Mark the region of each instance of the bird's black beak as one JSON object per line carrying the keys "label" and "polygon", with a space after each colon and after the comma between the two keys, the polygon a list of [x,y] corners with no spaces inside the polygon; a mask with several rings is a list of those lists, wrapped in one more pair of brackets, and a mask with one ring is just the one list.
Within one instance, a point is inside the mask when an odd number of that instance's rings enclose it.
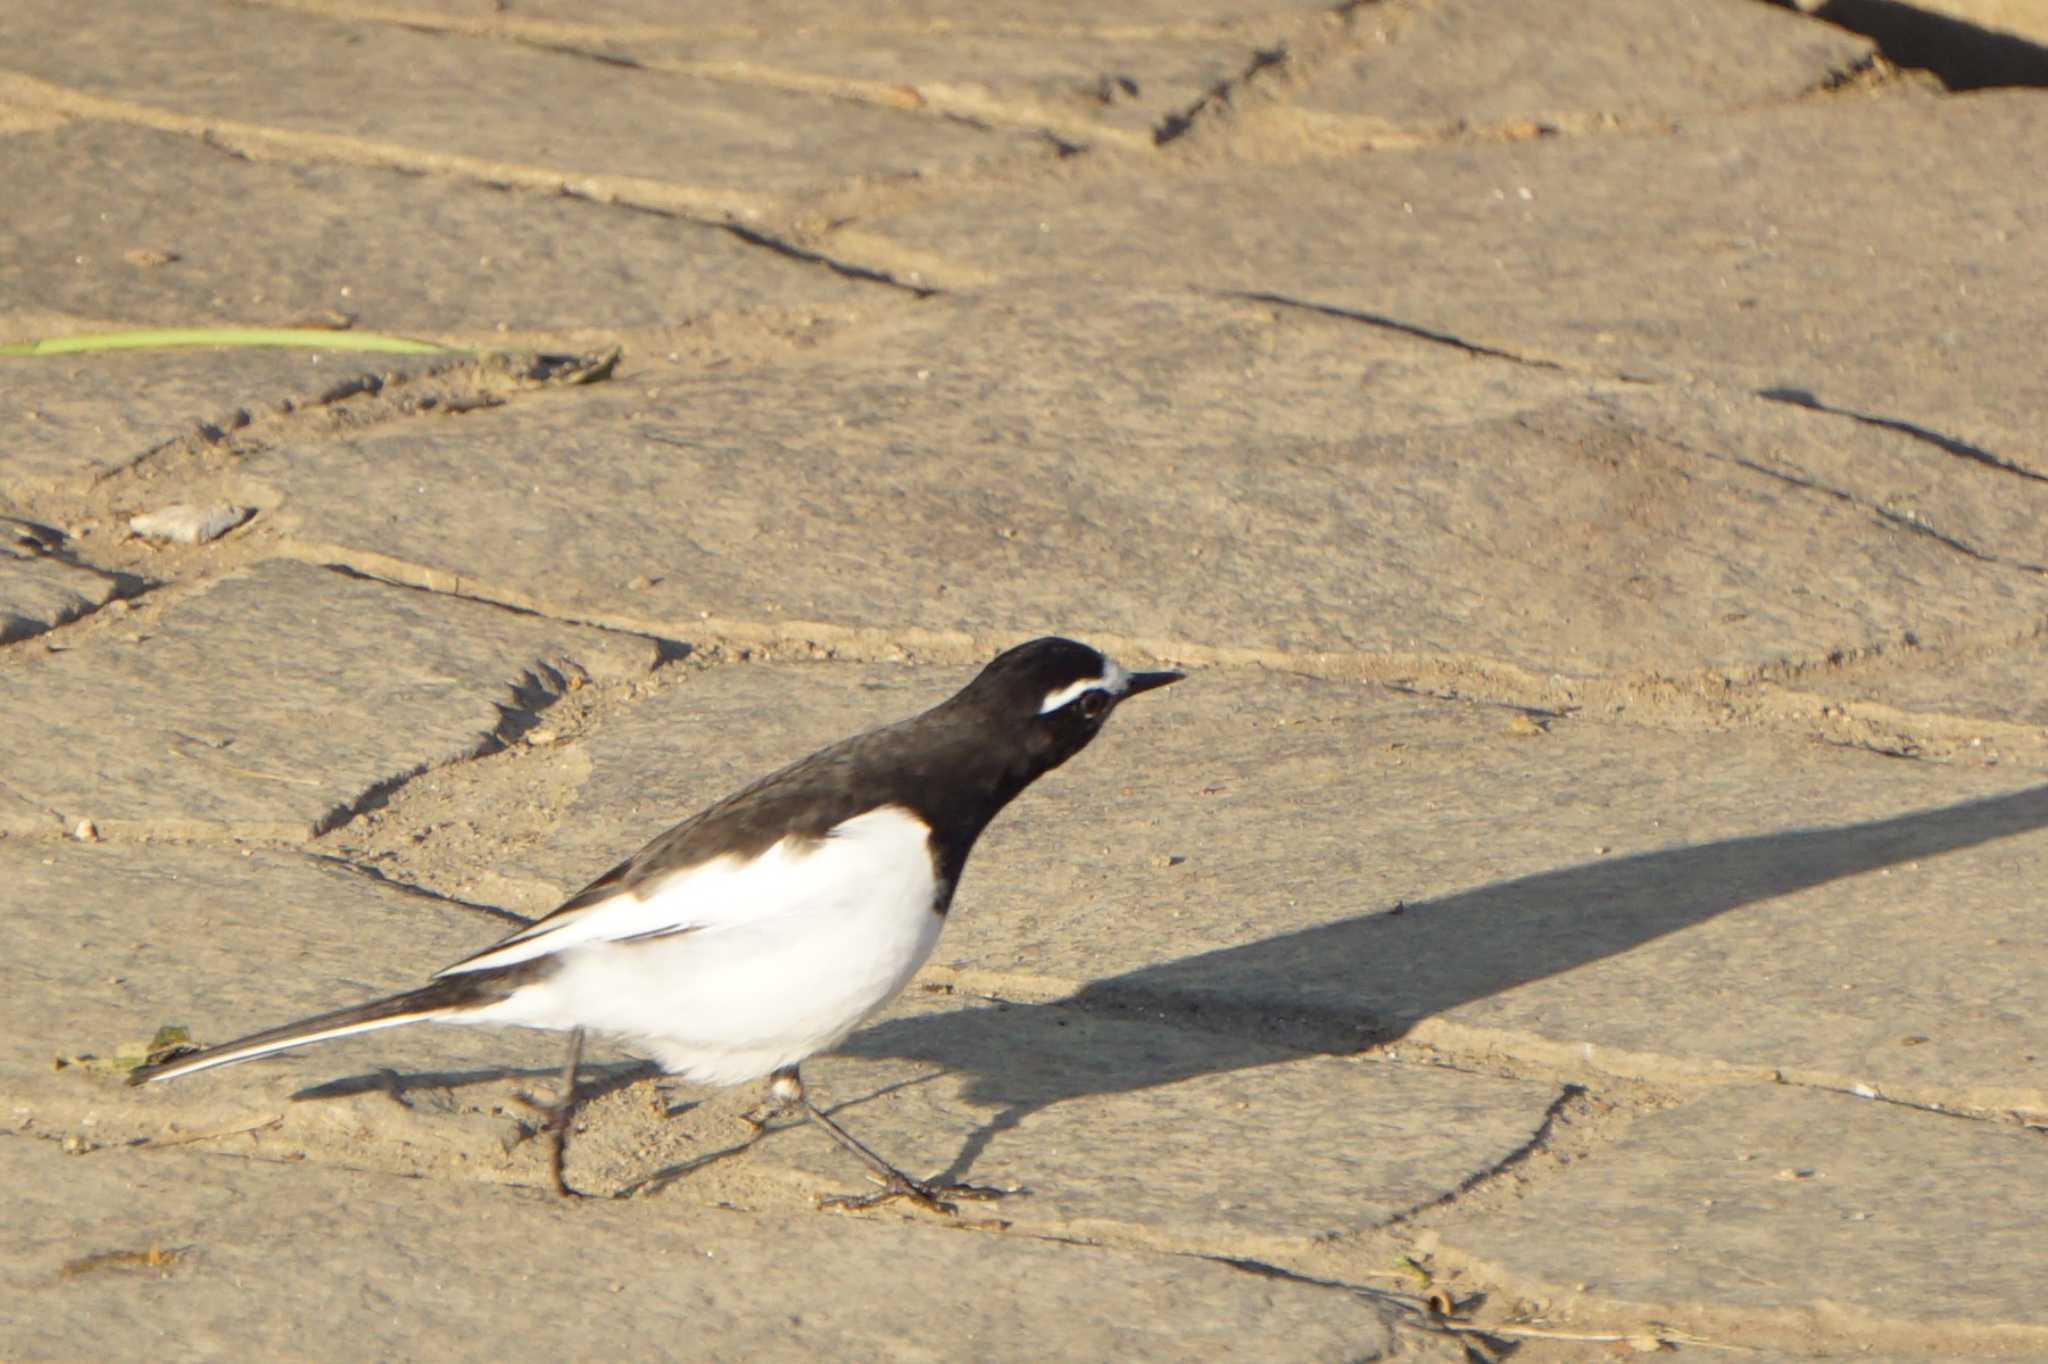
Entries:
{"label": "bird's black beak", "polygon": [[1137,673],[1131,676],[1126,690],[1124,700],[1139,693],[1162,687],[1183,679],[1184,674],[1171,671]]}

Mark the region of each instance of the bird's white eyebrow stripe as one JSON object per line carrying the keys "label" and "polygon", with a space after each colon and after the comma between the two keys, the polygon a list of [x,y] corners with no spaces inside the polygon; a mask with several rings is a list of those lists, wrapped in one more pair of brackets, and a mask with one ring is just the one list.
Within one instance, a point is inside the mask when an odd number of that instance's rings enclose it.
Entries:
{"label": "bird's white eyebrow stripe", "polygon": [[1038,714],[1048,714],[1067,704],[1088,690],[1099,688],[1121,697],[1128,689],[1130,674],[1112,659],[1104,658],[1104,672],[1099,677],[1079,680],[1061,689],[1047,694]]}

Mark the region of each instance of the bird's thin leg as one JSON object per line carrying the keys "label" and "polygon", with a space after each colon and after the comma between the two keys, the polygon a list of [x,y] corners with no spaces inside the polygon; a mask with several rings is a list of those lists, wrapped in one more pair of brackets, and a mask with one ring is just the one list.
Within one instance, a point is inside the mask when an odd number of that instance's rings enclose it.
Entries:
{"label": "bird's thin leg", "polygon": [[888,1163],[810,1102],[796,1066],[775,1073],[772,1093],[787,1105],[800,1104],[808,1118],[820,1126],[838,1144],[865,1164],[884,1186],[871,1194],[831,1196],[822,1200],[820,1206],[851,1209],[868,1207],[902,1197],[932,1211],[953,1215],[958,1209],[946,1198],[993,1199],[1018,1191],[976,1185],[917,1181]]}
{"label": "bird's thin leg", "polygon": [[548,1123],[551,1139],[550,1169],[557,1193],[566,1198],[582,1196],[567,1181],[565,1172],[567,1139],[579,1097],[577,1078],[584,1044],[584,1029],[576,1028],[571,1031],[567,1058],[563,1069],[561,1097],[553,1108]]}

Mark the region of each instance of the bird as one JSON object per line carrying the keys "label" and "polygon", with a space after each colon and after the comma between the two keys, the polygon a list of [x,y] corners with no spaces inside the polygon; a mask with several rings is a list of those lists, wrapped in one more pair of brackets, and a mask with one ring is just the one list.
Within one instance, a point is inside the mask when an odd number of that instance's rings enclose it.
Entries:
{"label": "bird", "polygon": [[579,1196],[566,1177],[566,1148],[586,1032],[606,1036],[688,1082],[729,1087],[769,1078],[768,1114],[796,1109],[866,1167],[878,1190],[824,1200],[845,1208],[901,1198],[938,1213],[956,1213],[952,1197],[989,1198],[1009,1191],[915,1179],[877,1155],[811,1102],[799,1069],[804,1060],[832,1049],[903,990],[935,948],[971,849],[993,818],[1028,786],[1087,747],[1122,701],[1183,679],[1179,671],[1132,672],[1086,643],[1047,635],[1001,652],[958,692],[919,715],[844,739],[766,776],[668,829],[540,919],[438,972],[424,986],[147,1063],[130,1074],[131,1085],[162,1082],[300,1046],[418,1022],[520,1026],[568,1033],[559,1101],[547,1106],[553,1185],[565,1197]]}

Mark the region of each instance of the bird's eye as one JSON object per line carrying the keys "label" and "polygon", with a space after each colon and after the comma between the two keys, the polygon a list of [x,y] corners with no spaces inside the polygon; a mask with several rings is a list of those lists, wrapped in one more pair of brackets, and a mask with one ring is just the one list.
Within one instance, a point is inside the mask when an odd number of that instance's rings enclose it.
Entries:
{"label": "bird's eye", "polygon": [[1078,703],[1080,711],[1086,718],[1093,719],[1101,717],[1108,709],[1109,701],[1107,693],[1098,689],[1090,689],[1081,696]]}

